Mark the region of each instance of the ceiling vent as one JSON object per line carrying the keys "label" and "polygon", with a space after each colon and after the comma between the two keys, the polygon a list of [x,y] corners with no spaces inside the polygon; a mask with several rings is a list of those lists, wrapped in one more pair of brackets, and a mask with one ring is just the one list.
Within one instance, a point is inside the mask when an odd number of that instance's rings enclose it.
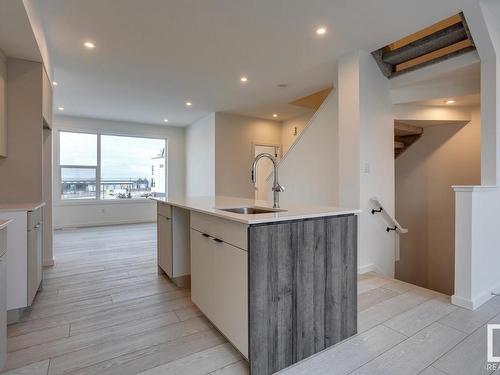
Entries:
{"label": "ceiling vent", "polygon": [[392,78],[398,75],[432,64],[439,62],[475,49],[474,43],[463,14],[464,13],[460,13],[419,31],[377,50],[372,53],[382,72],[387,78]]}

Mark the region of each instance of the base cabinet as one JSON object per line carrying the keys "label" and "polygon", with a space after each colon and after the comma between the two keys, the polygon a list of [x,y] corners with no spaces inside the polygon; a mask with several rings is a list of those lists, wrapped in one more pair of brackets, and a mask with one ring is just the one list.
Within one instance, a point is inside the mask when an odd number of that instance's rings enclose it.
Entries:
{"label": "base cabinet", "polygon": [[13,219],[12,223],[10,223],[7,235],[8,251],[5,256],[5,260],[7,267],[7,298],[8,324],[13,323],[19,320],[24,309],[32,304],[35,297],[42,284],[43,264],[43,208],[34,208],[36,209],[25,211],[0,211],[0,219]]}
{"label": "base cabinet", "polygon": [[209,319],[213,320],[214,316],[214,300],[213,302],[214,286],[213,279],[214,261],[212,245],[208,237],[195,230],[191,229],[191,296],[192,300]]}
{"label": "base cabinet", "polygon": [[193,301],[218,329],[244,356],[248,358],[248,273],[247,251],[225,242],[223,238],[215,237],[211,232],[201,231],[191,228],[191,296]]}
{"label": "base cabinet", "polygon": [[5,364],[6,359],[7,347],[7,322],[6,313],[7,312],[6,299],[7,289],[6,282],[7,284],[6,265],[7,237],[7,228],[2,228],[4,229],[0,229],[0,372]]}
{"label": "base cabinet", "polygon": [[223,242],[219,243],[215,242],[213,245],[213,291],[213,323],[220,328],[222,332],[239,350],[244,356],[248,358],[248,301],[247,252],[238,248]]}
{"label": "base cabinet", "polygon": [[40,209],[32,212],[28,212],[28,235],[27,243],[28,259],[27,269],[28,280],[27,278],[28,286],[27,292],[28,294],[28,305],[31,305],[41,285],[43,268],[42,261],[43,256],[42,252],[43,244],[43,239],[42,235],[43,231],[42,216],[42,211]]}
{"label": "base cabinet", "polygon": [[189,211],[181,208],[175,207],[165,203],[157,202],[157,254],[158,266],[178,287],[188,287],[190,283],[190,247],[189,243],[190,239]]}
{"label": "base cabinet", "polygon": [[158,266],[171,278],[173,278],[172,255],[172,221],[171,217],[161,215],[157,215],[158,241]]}

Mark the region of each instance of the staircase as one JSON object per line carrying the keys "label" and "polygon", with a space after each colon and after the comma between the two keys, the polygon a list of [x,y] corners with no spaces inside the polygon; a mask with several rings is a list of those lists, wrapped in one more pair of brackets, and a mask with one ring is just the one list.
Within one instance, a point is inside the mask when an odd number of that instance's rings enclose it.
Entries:
{"label": "staircase", "polygon": [[394,149],[395,159],[399,156],[411,146],[415,142],[422,136],[424,130],[423,128],[399,121],[395,121],[394,130]]}
{"label": "staircase", "polygon": [[389,79],[404,73],[451,58],[458,55],[474,50],[476,48],[463,13],[459,13],[383,47],[371,53],[383,74]]}

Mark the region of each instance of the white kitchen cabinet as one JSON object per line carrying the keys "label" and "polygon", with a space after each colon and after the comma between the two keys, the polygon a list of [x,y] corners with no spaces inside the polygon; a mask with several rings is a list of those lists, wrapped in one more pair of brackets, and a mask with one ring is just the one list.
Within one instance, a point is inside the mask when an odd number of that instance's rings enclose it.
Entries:
{"label": "white kitchen cabinet", "polygon": [[0,206],[0,219],[12,219],[13,221],[9,226],[7,237],[8,251],[6,255],[7,275],[7,300],[8,322],[12,323],[17,321],[21,318],[24,308],[31,306],[33,300],[41,285],[42,277],[42,259],[43,243],[42,232],[43,228],[42,219],[42,208],[43,204],[31,204],[18,206],[17,209],[13,204],[7,209]]}
{"label": "white kitchen cabinet", "polygon": [[189,211],[158,202],[157,205],[157,247],[158,267],[177,285],[181,287],[189,286],[190,282],[190,247],[189,243],[190,239],[189,230]]}
{"label": "white kitchen cabinet", "polygon": [[223,333],[239,350],[243,354],[248,358],[248,299],[247,252],[241,249],[223,242],[213,242],[213,316],[212,321]]}
{"label": "white kitchen cabinet", "polygon": [[213,245],[208,237],[197,231],[192,229],[191,232],[191,299],[204,313],[210,319],[214,319],[213,290],[213,269],[214,269]]}
{"label": "white kitchen cabinet", "polygon": [[31,305],[41,285],[43,268],[42,261],[43,256],[42,252],[43,248],[42,225],[42,209],[38,209],[33,211],[28,211],[27,242],[27,272],[28,280],[27,291],[28,305]]}
{"label": "white kitchen cabinet", "polygon": [[6,284],[7,280],[6,273],[7,272],[6,265],[7,241],[7,226],[9,222],[0,220],[0,371],[5,365],[7,349],[7,323],[6,314],[7,310],[6,305]]}
{"label": "white kitchen cabinet", "polygon": [[173,278],[172,259],[172,218],[157,214],[157,218],[158,242],[158,265],[169,277]]}
{"label": "white kitchen cabinet", "polygon": [[227,242],[225,238],[230,238],[232,242],[246,243],[241,236],[246,236],[247,226],[239,223],[235,223],[208,215],[191,212],[191,299],[212,322],[244,356],[248,357],[248,279],[247,272],[248,262],[246,250]]}

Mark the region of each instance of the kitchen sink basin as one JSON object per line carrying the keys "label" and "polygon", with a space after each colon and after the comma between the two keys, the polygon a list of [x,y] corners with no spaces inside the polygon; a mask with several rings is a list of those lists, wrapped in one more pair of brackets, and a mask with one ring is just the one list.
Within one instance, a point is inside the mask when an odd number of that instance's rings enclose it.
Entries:
{"label": "kitchen sink basin", "polygon": [[253,207],[238,207],[236,208],[224,208],[220,209],[220,210],[233,213],[244,214],[264,214],[282,212],[286,211],[287,210],[275,209],[271,208]]}

